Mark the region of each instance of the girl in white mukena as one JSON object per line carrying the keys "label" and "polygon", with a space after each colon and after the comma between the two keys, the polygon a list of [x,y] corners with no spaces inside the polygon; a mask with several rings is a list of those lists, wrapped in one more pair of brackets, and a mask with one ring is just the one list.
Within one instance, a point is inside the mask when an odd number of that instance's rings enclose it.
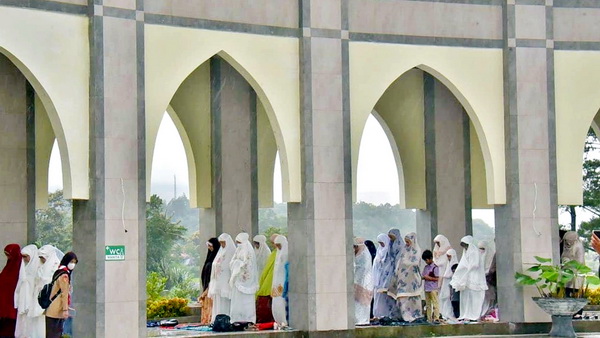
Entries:
{"label": "girl in white mukena", "polygon": [[448,262],[446,266],[445,270],[440,269],[442,284],[440,290],[439,296],[440,304],[440,312],[443,318],[447,320],[455,320],[451,297],[451,288],[450,283],[453,277],[452,266],[458,263],[457,252],[453,249],[449,249],[445,254]]}
{"label": "girl in white mukena", "polygon": [[221,248],[218,252],[213,262],[208,295],[213,300],[212,315],[211,322],[213,322],[218,314],[223,314],[230,315],[231,290],[229,284],[229,280],[231,275],[230,264],[231,261],[236,249],[234,242],[229,234],[223,233],[218,238]]}
{"label": "girl in white mukena", "polygon": [[266,262],[271,253],[271,251],[266,242],[266,236],[262,235],[256,235],[253,239],[255,251],[256,258],[257,262],[258,276],[260,276],[266,264]]}
{"label": "girl in white mukena", "polygon": [[365,246],[363,238],[354,238],[354,287],[355,309],[355,324],[360,325],[365,325],[369,324],[370,316],[370,309],[371,301],[373,298],[373,288],[372,267],[371,256],[366,246]]}
{"label": "girl in white mukena", "polygon": [[278,329],[281,328],[287,327],[287,313],[286,309],[287,299],[287,288],[289,272],[288,261],[288,242],[286,237],[282,235],[278,235],[274,241],[277,251],[275,260],[271,294],[272,300],[272,313]]}
{"label": "girl in white mukena", "polygon": [[452,278],[451,285],[454,289],[460,292],[460,315],[459,320],[472,321],[477,321],[479,320],[487,286],[485,278],[485,265],[475,241],[472,236],[466,236],[461,239],[461,245],[463,248],[463,254],[458,266]]}
{"label": "girl in white mukena", "polygon": [[488,241],[480,241],[478,247],[483,258],[486,281],[488,288],[485,292],[484,300],[481,315],[481,317],[485,317],[496,305],[496,289],[494,285],[496,281],[492,281],[492,278],[495,278],[495,254],[496,250],[494,240]]}
{"label": "girl in white mukena", "polygon": [[[444,235],[438,234],[434,239],[433,259],[434,263],[439,269],[440,274],[443,274],[446,270],[448,262],[448,258],[446,254],[452,248],[448,239]],[[444,278],[440,278],[438,285],[441,287]]]}
{"label": "girl in white mukena", "polygon": [[229,282],[231,289],[231,307],[230,316],[232,322],[256,322],[256,307],[255,303],[256,293],[258,289],[258,275],[255,252],[249,240],[249,235],[246,233],[239,233],[236,238],[237,247],[230,264],[231,272],[231,277]]}
{"label": "girl in white mukena", "polygon": [[53,274],[58,268],[61,260],[64,255],[62,252],[52,245],[44,245],[38,250],[36,259],[38,259],[39,264],[35,278],[34,289],[33,291],[34,295],[31,300],[27,315],[30,319],[31,337],[46,337],[46,319],[44,315],[44,309],[41,308],[38,302],[37,296],[44,286],[52,281]]}
{"label": "girl in white mukena", "polygon": [[22,262],[20,269],[19,278],[15,293],[14,305],[17,310],[17,319],[16,324],[15,337],[19,338],[23,337],[32,338],[37,338],[33,334],[32,318],[27,316],[29,309],[32,304],[32,299],[37,297],[34,293],[35,278],[40,261],[37,254],[38,250],[35,245],[28,245],[21,250]]}

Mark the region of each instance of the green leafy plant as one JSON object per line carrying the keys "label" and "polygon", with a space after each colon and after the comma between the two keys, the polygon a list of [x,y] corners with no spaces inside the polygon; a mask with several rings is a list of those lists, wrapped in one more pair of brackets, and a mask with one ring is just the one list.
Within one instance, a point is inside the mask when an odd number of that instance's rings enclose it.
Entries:
{"label": "green leafy plant", "polygon": [[161,299],[154,301],[147,300],[147,319],[156,319],[187,316],[190,314],[190,310],[188,306],[188,302],[186,299],[178,298],[174,298],[170,299]]}
{"label": "green leafy plant", "polygon": [[516,282],[521,285],[527,286],[532,285],[536,287],[541,297],[560,298],[565,298],[567,285],[571,281],[576,278],[582,278],[584,286],[579,289],[574,298],[582,298],[587,293],[588,285],[596,285],[600,284],[600,278],[592,274],[592,270],[584,264],[578,262],[573,260],[557,265],[552,265],[552,259],[534,256],[538,262],[525,271],[532,274],[516,273],[515,276]]}
{"label": "green leafy plant", "polygon": [[150,301],[155,301],[161,298],[166,286],[167,281],[167,277],[162,276],[156,272],[151,272],[147,277],[146,285],[147,295],[147,299]]}

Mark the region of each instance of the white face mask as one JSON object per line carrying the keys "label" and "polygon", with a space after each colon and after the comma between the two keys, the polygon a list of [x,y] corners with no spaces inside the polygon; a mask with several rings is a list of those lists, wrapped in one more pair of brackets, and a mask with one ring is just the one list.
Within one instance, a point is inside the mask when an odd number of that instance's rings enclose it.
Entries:
{"label": "white face mask", "polygon": [[76,264],[74,263],[69,263],[67,266],[69,270],[73,270],[75,268]]}

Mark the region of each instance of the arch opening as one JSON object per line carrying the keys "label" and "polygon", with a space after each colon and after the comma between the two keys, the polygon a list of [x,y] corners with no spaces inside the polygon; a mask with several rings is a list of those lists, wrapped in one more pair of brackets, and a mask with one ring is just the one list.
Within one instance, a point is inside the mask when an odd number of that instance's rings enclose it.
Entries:
{"label": "arch opening", "polygon": [[[189,166],[195,165],[194,171],[190,166],[190,181],[192,181],[192,171],[196,172],[196,187],[191,187],[190,196],[198,196],[196,205],[202,207],[211,207],[211,198],[208,194],[204,194],[197,188],[211,183],[208,179],[211,169],[198,158],[210,158],[206,152],[196,148],[195,144],[200,144],[205,148],[210,146],[210,59],[214,57],[220,57],[231,66],[243,77],[256,93],[257,99],[257,110],[265,114],[269,131],[274,137],[275,148],[281,156],[284,201],[299,201],[298,193],[290,190],[290,169],[287,149],[282,131],[272,103],[260,84],[249,71],[227,52],[221,50],[199,63],[196,63],[186,71],[185,75],[178,85],[166,89],[171,98],[169,104],[182,122],[182,129],[186,130],[191,143],[191,149],[188,153],[193,155],[194,159],[188,161]],[[175,102],[182,91],[185,92],[190,90],[190,79],[197,79],[196,87],[201,87],[202,99],[201,117],[197,117],[196,126],[201,125],[200,130],[188,130],[192,124],[188,123],[190,118],[181,115],[184,109],[180,109]],[[151,173],[152,155],[158,129],[158,120],[156,112],[148,110],[147,131],[147,171]],[[197,140],[195,135],[200,131],[205,133],[201,140]],[[274,153],[271,148],[269,156],[274,160]],[[273,203],[268,201],[264,203]],[[191,191],[195,189],[195,193]]]}
{"label": "arch opening", "polygon": [[[372,112],[376,112],[378,118],[391,134],[390,142],[396,142],[398,173],[402,172],[405,192],[405,206],[408,208],[425,209],[425,188],[424,111],[423,73],[431,75],[450,91],[469,117],[471,165],[475,166],[478,183],[477,187],[483,186],[483,190],[475,192],[477,199],[477,206],[487,208],[495,201],[493,187],[494,183],[493,166],[490,150],[483,130],[477,115],[465,96],[445,77],[434,69],[423,64],[401,73],[385,90],[374,105]],[[356,153],[362,141],[362,134],[367,121],[364,116],[352,119],[359,127],[352,127],[358,136],[353,139],[353,149]],[[353,160],[354,177],[357,173],[357,161]]]}

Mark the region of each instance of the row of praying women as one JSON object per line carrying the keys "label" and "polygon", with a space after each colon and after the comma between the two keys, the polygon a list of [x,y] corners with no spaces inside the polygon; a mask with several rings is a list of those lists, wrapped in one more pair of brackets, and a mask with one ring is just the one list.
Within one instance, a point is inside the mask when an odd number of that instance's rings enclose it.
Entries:
{"label": "row of praying women", "polygon": [[[52,245],[45,245],[38,249],[35,245],[28,245],[21,249],[18,244],[10,244],[5,247],[4,252],[7,258],[6,265],[0,274],[0,337],[25,337],[29,338],[62,337],[64,320],[69,317],[70,285],[70,275],[77,262],[77,257],[71,252],[64,254]],[[54,277],[57,280],[51,294],[56,296],[60,287],[62,295],[55,297],[47,309],[43,309],[38,302],[38,295],[45,285],[52,282]]]}
{"label": "row of praying women", "polygon": [[252,244],[247,233],[238,234],[234,242],[229,234],[223,233],[218,238],[211,238],[207,243],[208,251],[201,277],[204,291],[200,298],[202,305],[202,313],[201,324],[213,323],[217,315],[224,314],[229,316],[231,322],[265,323],[270,322],[282,328],[287,326],[288,243],[286,237],[281,235],[272,235],[271,240],[277,250],[271,252],[266,242],[266,237],[262,235],[255,236]]}
{"label": "row of praying women", "polygon": [[[378,234],[376,251],[369,254],[368,246],[372,247],[370,242],[357,238],[354,243],[355,259],[355,273],[354,280],[356,325],[368,325],[371,318],[389,318],[412,322],[423,318],[422,295],[424,291],[427,307],[427,321],[437,322],[441,319],[448,321],[477,321],[494,311],[496,307],[495,276],[495,248],[493,242],[476,242],[472,236],[463,237],[460,244],[463,248],[463,254],[459,263],[457,254],[446,237],[442,235],[435,236],[433,253],[428,250],[422,252],[415,233],[410,233],[403,238],[398,229],[392,229],[386,234]],[[422,270],[421,257],[425,265]]]}

